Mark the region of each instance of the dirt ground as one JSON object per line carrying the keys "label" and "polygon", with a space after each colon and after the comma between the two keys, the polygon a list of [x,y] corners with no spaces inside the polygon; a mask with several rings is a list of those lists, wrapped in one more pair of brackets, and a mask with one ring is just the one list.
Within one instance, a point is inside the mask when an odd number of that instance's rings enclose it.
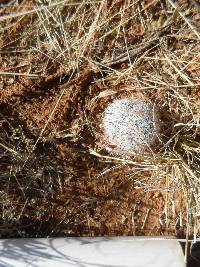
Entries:
{"label": "dirt ground", "polygon": [[[94,134],[93,123],[101,110],[101,99],[110,89],[118,91],[128,87],[136,89],[136,77],[138,81],[137,88],[154,102],[163,107],[170,113],[174,124],[194,123],[193,117],[182,111],[188,108],[198,121],[200,111],[196,107],[200,95],[199,78],[199,39],[184,20],[167,1],[157,1],[148,10],[149,1],[141,1],[140,12],[144,17],[136,24],[129,22],[126,29],[129,46],[137,45],[151,36],[145,27],[145,5],[149,16],[155,13],[154,22],[161,21],[162,8],[175,19],[163,35],[170,36],[163,48],[153,48],[155,43],[141,51],[144,56],[156,58],[158,52],[168,56],[173,53],[186,64],[173,67],[173,59],[169,68],[157,62],[152,63],[149,59],[140,61],[132,70],[127,61],[110,64],[112,70],[94,63],[100,58],[99,62],[103,64],[110,58],[114,48],[120,53],[121,39],[124,47],[123,30],[104,40],[102,47],[92,39],[90,48],[86,47],[77,66],[68,64],[70,60],[77,63],[73,46],[67,50],[65,59],[61,57],[57,60],[58,55],[55,51],[47,53],[50,45],[41,32],[41,43],[34,49],[39,37],[36,26],[38,17],[38,12],[1,20],[4,16],[30,10],[36,5],[31,1],[18,1],[18,6],[6,6],[1,10],[0,67],[0,209],[0,237],[87,236],[141,235],[186,237],[188,231],[188,222],[197,223],[198,217],[188,215],[188,202],[191,206],[190,213],[197,214],[198,208],[190,203],[196,198],[185,185],[186,179],[180,178],[183,164],[190,166],[187,153],[182,139],[186,136],[188,147],[190,143],[189,135],[193,138],[192,148],[199,149],[199,127],[187,129],[179,137],[177,127],[172,133],[178,138],[173,138],[166,150],[161,152],[154,162],[140,161],[140,165],[109,159],[108,153],[98,147]],[[103,13],[112,16],[119,13],[123,6],[128,7],[127,1],[116,1],[112,8],[112,1],[105,1]],[[76,12],[77,6],[63,6],[61,14]],[[189,15],[197,14],[197,7],[188,5],[187,1],[183,1],[187,8]],[[108,25],[118,25],[121,20],[117,15]],[[191,166],[195,176],[199,177],[195,169],[198,164],[195,159]],[[84,9],[87,19],[92,11]],[[89,20],[84,26],[86,30],[91,25]],[[182,31],[191,36],[182,38]],[[65,52],[66,46],[60,41],[60,45]],[[120,79],[117,72],[125,72]],[[176,96],[173,85],[178,87]],[[97,15],[99,5],[94,8]],[[184,46],[188,52],[183,55]],[[193,59],[194,65],[187,64]],[[126,18],[130,15],[126,8]],[[55,3],[57,1],[47,2],[43,4]],[[76,20],[73,27],[78,27]],[[176,72],[179,68],[184,73]],[[96,52],[96,58],[91,56]],[[95,104],[95,110],[90,109]],[[193,229],[188,233],[193,235]],[[43,2],[38,0],[38,5]],[[139,3],[135,6],[139,9]]]}

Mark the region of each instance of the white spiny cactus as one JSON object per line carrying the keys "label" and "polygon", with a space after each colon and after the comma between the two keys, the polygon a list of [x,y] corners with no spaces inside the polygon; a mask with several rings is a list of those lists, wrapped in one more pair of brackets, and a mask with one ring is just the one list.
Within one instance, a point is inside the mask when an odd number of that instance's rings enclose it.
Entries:
{"label": "white spiny cactus", "polygon": [[117,154],[136,153],[142,153],[146,151],[151,151],[152,145],[154,145],[157,139],[159,126],[158,112],[154,109],[152,104],[146,101],[142,100],[138,98],[124,98],[120,99],[116,99],[108,105],[103,114],[103,128],[105,136],[107,142],[113,146],[112,152]]}

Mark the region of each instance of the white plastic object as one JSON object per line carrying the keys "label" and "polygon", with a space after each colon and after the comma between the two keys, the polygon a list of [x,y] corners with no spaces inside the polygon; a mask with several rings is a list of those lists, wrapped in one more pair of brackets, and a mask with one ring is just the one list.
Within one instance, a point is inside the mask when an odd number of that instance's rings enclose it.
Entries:
{"label": "white plastic object", "polygon": [[0,240],[0,267],[57,267],[135,267],[184,267],[184,256],[180,245],[177,240],[162,240],[140,239],[132,237],[107,238],[100,237],[96,238],[56,238],[42,239],[38,238],[32,239],[8,239]]}

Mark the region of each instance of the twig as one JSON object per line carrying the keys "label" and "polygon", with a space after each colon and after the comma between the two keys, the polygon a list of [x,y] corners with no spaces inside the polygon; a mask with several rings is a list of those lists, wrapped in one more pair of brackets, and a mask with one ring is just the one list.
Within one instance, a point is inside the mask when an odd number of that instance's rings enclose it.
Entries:
{"label": "twig", "polygon": [[149,207],[145,216],[143,224],[141,228],[143,230],[147,221],[149,214],[151,210]]}
{"label": "twig", "polygon": [[0,144],[1,148],[2,147],[8,151],[16,155],[18,155],[18,152],[12,149],[1,143]]}
{"label": "twig", "polygon": [[172,25],[172,22],[169,23],[161,28],[156,34],[153,34],[153,35],[149,41],[145,41],[133,47],[129,47],[129,51],[128,53],[126,52],[119,56],[107,62],[103,62],[106,66],[110,66],[128,61],[132,60],[134,57],[142,53],[148,49],[153,45],[157,44],[158,41],[161,36],[165,33],[168,28],[168,27]]}
{"label": "twig", "polygon": [[[180,15],[192,30],[198,38],[200,41],[200,34],[195,28],[195,26],[190,23],[190,22],[181,11],[178,10],[179,15]],[[177,9],[177,5],[173,2],[170,0],[167,1],[172,5],[173,8]]]}
{"label": "twig", "polygon": [[[69,0],[63,0],[55,3],[49,4],[51,5],[45,6],[45,5],[36,9],[32,9],[27,11],[16,13],[12,13],[14,14],[7,15],[0,17],[0,22],[5,20],[15,18],[29,14],[35,13],[37,11],[41,11],[47,8],[52,8],[56,6],[58,6],[64,4],[66,5],[64,6],[76,6],[81,4],[83,4],[79,2],[69,3],[65,3]],[[103,1],[98,0],[100,1],[90,1],[84,2],[85,5],[89,4],[93,4],[100,3]]]}
{"label": "twig", "polygon": [[0,75],[13,76],[25,76],[37,78],[42,77],[40,75],[28,73],[22,73],[8,72],[0,72]]}
{"label": "twig", "polygon": [[135,216],[136,206],[136,204],[135,204],[132,211],[131,215],[132,225],[132,233],[135,237],[136,232],[136,228],[134,216]]}

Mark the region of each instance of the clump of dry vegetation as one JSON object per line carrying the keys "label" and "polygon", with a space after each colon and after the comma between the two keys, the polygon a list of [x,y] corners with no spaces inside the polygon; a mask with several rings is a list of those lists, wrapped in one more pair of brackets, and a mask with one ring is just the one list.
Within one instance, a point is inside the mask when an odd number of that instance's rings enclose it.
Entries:
{"label": "clump of dry vegetation", "polygon": [[[0,144],[0,208],[1,220],[0,231],[1,237],[29,237],[74,235],[78,236],[111,235],[169,235],[196,238],[199,234],[199,224],[200,170],[199,166],[200,136],[199,120],[200,116],[200,31],[200,7],[197,1],[148,0],[118,1],[105,0],[101,1],[30,0],[2,1],[0,12]],[[167,118],[173,126],[169,139],[157,153],[143,156],[138,160],[112,156],[100,149],[95,139],[95,122],[105,98],[128,89],[138,92],[164,110],[166,110]]]}

